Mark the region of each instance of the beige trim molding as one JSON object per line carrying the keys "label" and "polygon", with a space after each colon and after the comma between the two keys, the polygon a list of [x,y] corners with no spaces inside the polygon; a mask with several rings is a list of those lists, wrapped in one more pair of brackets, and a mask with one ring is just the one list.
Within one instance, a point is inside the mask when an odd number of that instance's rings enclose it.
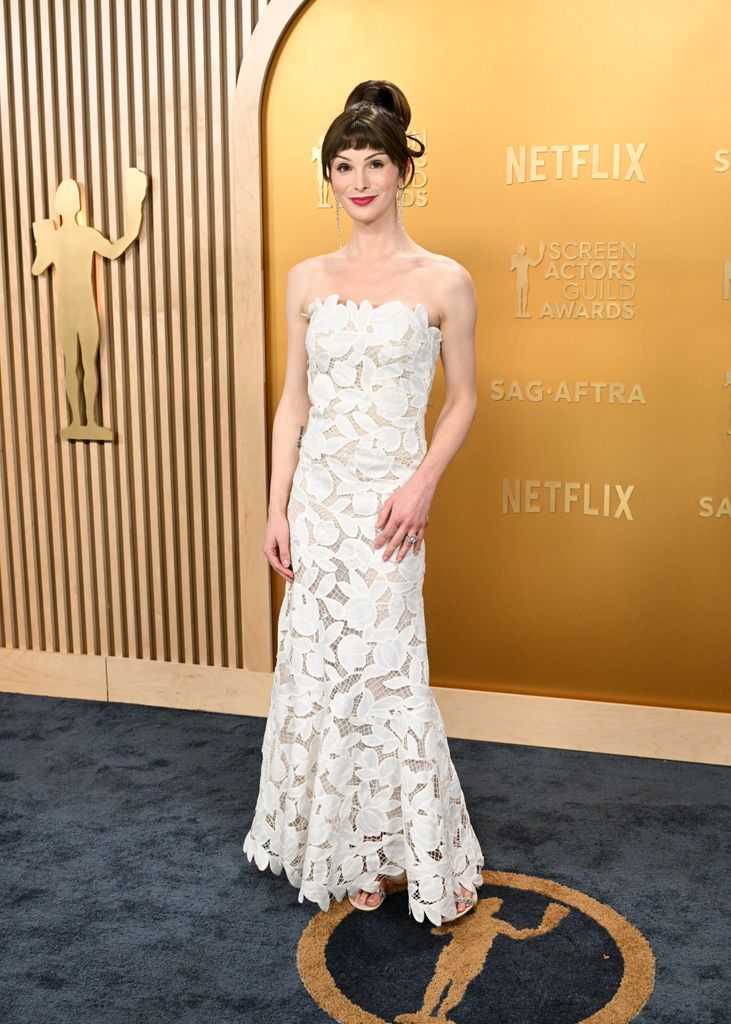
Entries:
{"label": "beige trim molding", "polygon": [[235,391],[238,414],[236,421],[239,479],[239,525],[242,547],[240,586],[242,595],[244,664],[247,671],[272,671],[274,667],[271,631],[271,571],[262,551],[268,508],[268,441],[267,437],[265,300],[263,276],[263,198],[261,106],[268,69],[281,38],[297,13],[310,0],[274,0],[265,7],[245,48],[233,98],[230,121],[232,161],[232,250],[234,287],[232,312],[235,338]]}
{"label": "beige trim molding", "polygon": [[591,700],[433,687],[450,736],[469,739],[714,764],[731,765],[731,715],[726,713]]}
{"label": "beige trim molding", "polygon": [[[731,765],[731,715],[724,713],[587,700],[436,687],[432,687],[443,716],[448,737],[723,765]],[[2,648],[0,652],[0,691],[32,695],[94,700],[262,717],[268,715],[274,675],[224,668],[123,658],[51,653]]]}

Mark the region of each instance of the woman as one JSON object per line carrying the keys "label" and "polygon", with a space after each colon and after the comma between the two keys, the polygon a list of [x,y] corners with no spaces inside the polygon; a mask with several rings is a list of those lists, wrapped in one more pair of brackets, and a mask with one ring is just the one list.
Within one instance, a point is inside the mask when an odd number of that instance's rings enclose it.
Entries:
{"label": "woman", "polygon": [[[425,146],[407,131],[411,111],[402,90],[383,80],[357,85],[323,139],[323,174],[334,192],[338,230],[341,207],[352,217],[352,240],[334,252],[304,260],[288,272],[286,296],[289,344],[285,383],[273,426],[273,463],[264,553],[287,584],[278,622],[278,653],[270,711],[265,731],[259,794],[253,822],[242,846],[250,861],[281,873],[324,910],[347,894],[354,907],[371,911],[383,904],[389,886],[408,885],[408,911],[437,925],[465,914],[475,905],[484,861],[449,752],[443,721],[430,688],[422,592],[425,561],[425,529],[438,480],[465,439],[475,413],[475,292],[469,273],[452,259],[431,253],[411,240],[403,225],[402,198]],[[445,372],[446,398],[427,453],[424,414],[440,351]]]}

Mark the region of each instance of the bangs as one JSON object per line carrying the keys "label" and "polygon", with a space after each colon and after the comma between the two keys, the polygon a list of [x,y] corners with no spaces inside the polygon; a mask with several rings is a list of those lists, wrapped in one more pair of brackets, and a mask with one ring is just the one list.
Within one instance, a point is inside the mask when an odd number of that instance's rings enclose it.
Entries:
{"label": "bangs", "polygon": [[335,149],[335,153],[352,148],[357,150],[368,149],[373,149],[377,151],[387,151],[386,141],[381,133],[373,125],[363,121],[357,120],[343,130],[338,139]]}
{"label": "bangs", "polygon": [[413,179],[414,168],[413,157],[422,155],[426,147],[421,142],[417,142],[419,148],[413,154],[409,148],[404,127],[394,114],[365,104],[359,111],[347,108],[336,117],[325,134],[320,153],[320,159],[324,180],[331,181],[330,168],[338,153],[350,150],[370,149],[376,152],[386,154],[405,177],[411,164],[409,183]]}

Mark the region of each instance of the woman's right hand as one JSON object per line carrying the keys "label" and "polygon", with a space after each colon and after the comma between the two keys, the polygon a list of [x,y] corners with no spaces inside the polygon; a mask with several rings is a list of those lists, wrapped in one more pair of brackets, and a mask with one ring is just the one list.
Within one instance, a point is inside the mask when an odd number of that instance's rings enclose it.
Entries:
{"label": "woman's right hand", "polygon": [[291,560],[289,540],[289,524],[286,514],[270,514],[268,518],[263,550],[272,568],[286,580],[291,582],[294,578],[294,573],[291,567]]}

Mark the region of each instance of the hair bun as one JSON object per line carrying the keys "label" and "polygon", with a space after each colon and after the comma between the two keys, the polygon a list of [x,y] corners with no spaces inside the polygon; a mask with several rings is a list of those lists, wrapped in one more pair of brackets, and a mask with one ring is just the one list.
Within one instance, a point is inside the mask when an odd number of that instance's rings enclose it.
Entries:
{"label": "hair bun", "polygon": [[324,134],[320,155],[324,181],[332,182],[331,169],[337,156],[348,149],[370,149],[387,154],[391,161],[397,166],[405,187],[410,186],[415,174],[415,160],[424,156],[426,145],[418,136],[407,134],[411,118],[411,109],[403,92],[391,82],[380,80],[369,80],[360,83],[351,91],[341,113],[337,115]]}
{"label": "hair bun", "polygon": [[395,84],[384,80],[369,80],[358,84],[351,92],[346,101],[344,109],[347,110],[360,104],[379,108],[391,115],[398,121],[405,132],[408,127],[411,119],[411,110],[405,95]]}

